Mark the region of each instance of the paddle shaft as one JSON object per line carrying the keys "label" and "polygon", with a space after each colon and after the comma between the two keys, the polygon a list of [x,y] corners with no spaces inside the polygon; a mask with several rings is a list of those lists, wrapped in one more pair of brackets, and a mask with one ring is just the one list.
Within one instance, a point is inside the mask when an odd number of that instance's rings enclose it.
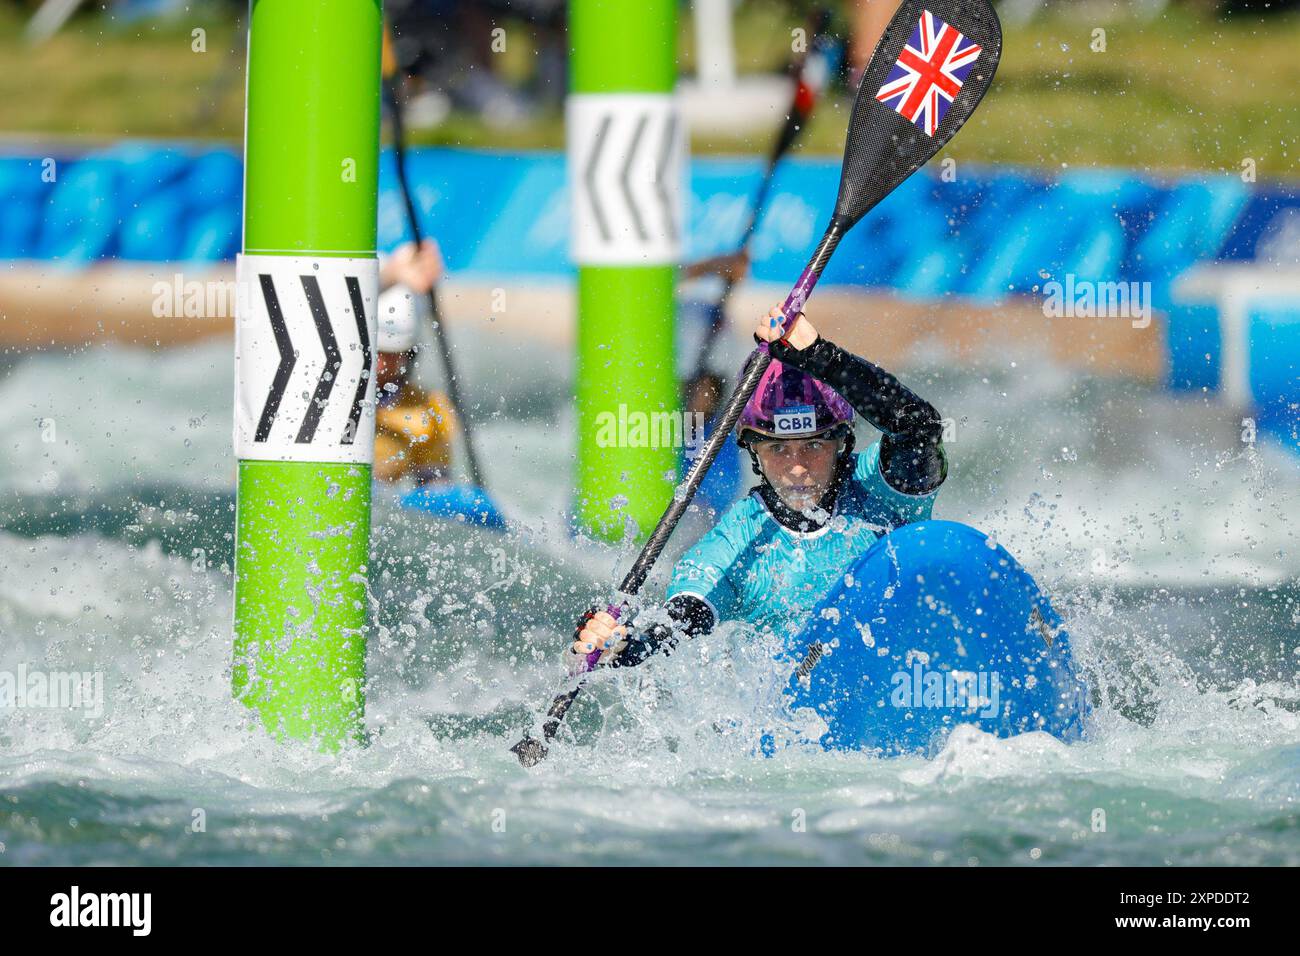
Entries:
{"label": "paddle shaft", "polygon": [[[459,419],[463,434],[467,470],[472,484],[480,489],[487,490],[475,451],[470,422],[461,396],[458,376],[455,369],[449,341],[440,314],[436,286],[431,286],[427,295],[433,321],[434,337],[446,380],[447,395]],[[393,128],[393,145],[398,182],[411,232],[417,249],[422,245],[423,238],[407,177],[402,109],[395,81],[385,84],[389,96]]]}
{"label": "paddle shaft", "polygon": [[[706,372],[713,347],[725,324],[726,305],[737,282],[733,274],[728,274],[718,298],[709,306],[710,321],[700,346],[696,366],[688,381],[696,381]],[[750,208],[747,224],[737,248],[738,253],[747,251],[773,183],[775,170],[783,153],[777,152],[770,157],[766,170]]]}

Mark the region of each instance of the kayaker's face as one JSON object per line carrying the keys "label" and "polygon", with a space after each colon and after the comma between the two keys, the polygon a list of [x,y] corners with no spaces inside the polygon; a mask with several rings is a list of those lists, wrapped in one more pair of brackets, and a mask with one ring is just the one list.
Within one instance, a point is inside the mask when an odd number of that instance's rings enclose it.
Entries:
{"label": "kayaker's face", "polygon": [[837,459],[844,446],[844,439],[811,438],[754,442],[754,449],[765,477],[787,506],[796,511],[805,511],[815,507],[831,486]]}

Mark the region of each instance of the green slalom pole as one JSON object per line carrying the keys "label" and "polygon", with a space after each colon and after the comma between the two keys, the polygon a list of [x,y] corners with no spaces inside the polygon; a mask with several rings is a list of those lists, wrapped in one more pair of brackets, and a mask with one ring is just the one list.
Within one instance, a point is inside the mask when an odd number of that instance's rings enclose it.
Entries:
{"label": "green slalom pole", "polygon": [[253,0],[249,24],[245,166],[244,253],[240,260],[237,334],[236,452],[239,459],[235,580],[233,692],[276,738],[310,739],[329,751],[361,736],[363,727],[374,388],[372,378],[377,276],[376,243],[382,11],[379,0]]}
{"label": "green slalom pole", "polygon": [[578,298],[576,399],[578,435],[575,515],[579,524],[594,535],[615,541],[625,535],[629,518],[643,536],[654,524],[671,498],[684,434],[674,362],[674,280],[684,227],[680,192],[686,142],[672,94],[676,78],[676,0],[575,0],[570,4],[571,92],[566,108],[569,169],[573,201],[573,255],[578,267]]}

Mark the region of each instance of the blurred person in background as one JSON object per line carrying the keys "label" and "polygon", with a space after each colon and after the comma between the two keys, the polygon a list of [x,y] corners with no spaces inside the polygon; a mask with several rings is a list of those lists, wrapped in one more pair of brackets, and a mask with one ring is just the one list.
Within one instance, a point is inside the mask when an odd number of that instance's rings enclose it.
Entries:
{"label": "blurred person in background", "polygon": [[[491,127],[502,128],[534,118],[540,110],[558,108],[566,92],[567,43],[566,38],[566,0],[389,0],[384,6],[393,29],[395,52],[400,70],[412,84],[407,113],[412,126],[427,127],[441,123],[453,109],[476,115]],[[504,53],[513,53],[515,43],[531,50],[535,63],[528,83],[515,86],[500,73]]]}
{"label": "blurred person in background", "polygon": [[441,278],[445,270],[437,244],[427,238],[419,247],[409,241],[381,259],[376,370],[376,440],[373,473],[376,480],[394,483],[410,477],[418,487],[449,480],[457,422],[451,403],[443,393],[421,389],[413,380],[421,325],[431,320],[427,293]]}
{"label": "blurred person in background", "polygon": [[863,71],[884,30],[900,5],[901,0],[848,0],[849,13],[852,30],[848,61],[849,69],[848,82],[850,91],[856,91],[861,81]]}

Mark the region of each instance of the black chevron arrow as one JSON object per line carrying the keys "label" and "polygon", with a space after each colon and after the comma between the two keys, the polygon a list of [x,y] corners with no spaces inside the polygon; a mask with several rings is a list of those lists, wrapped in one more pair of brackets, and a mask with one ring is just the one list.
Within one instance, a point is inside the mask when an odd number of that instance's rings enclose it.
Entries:
{"label": "black chevron arrow", "polygon": [[649,119],[649,114],[645,114],[639,120],[628,148],[627,157],[620,174],[620,186],[627,206],[631,215],[636,233],[639,239],[644,242],[649,238],[645,230],[631,187],[631,173],[641,139]]}
{"label": "black chevron arrow", "polygon": [[296,359],[271,275],[259,274],[260,286],[266,303],[271,326],[280,357],[270,390],[260,416],[254,438],[255,442],[265,442],[268,438],[285,391],[295,366]]}
{"label": "black chevron arrow", "polygon": [[363,356],[362,370],[349,415],[349,426],[342,439],[341,444],[353,444],[358,426],[369,377],[373,373],[371,352],[363,301],[358,277],[346,276],[346,282],[352,305]]}
{"label": "black chevron arrow", "polygon": [[599,161],[613,117],[608,114],[602,118],[595,137],[593,148],[584,172],[584,180],[599,233],[603,241],[610,242],[611,236],[598,197],[596,178]]}
{"label": "black chevron arrow", "polygon": [[319,282],[315,276],[305,275],[300,278],[310,306],[316,329],[325,353],[325,361],[295,441],[299,444],[311,443],[333,387],[338,369],[341,365],[341,356],[320,289]]}

